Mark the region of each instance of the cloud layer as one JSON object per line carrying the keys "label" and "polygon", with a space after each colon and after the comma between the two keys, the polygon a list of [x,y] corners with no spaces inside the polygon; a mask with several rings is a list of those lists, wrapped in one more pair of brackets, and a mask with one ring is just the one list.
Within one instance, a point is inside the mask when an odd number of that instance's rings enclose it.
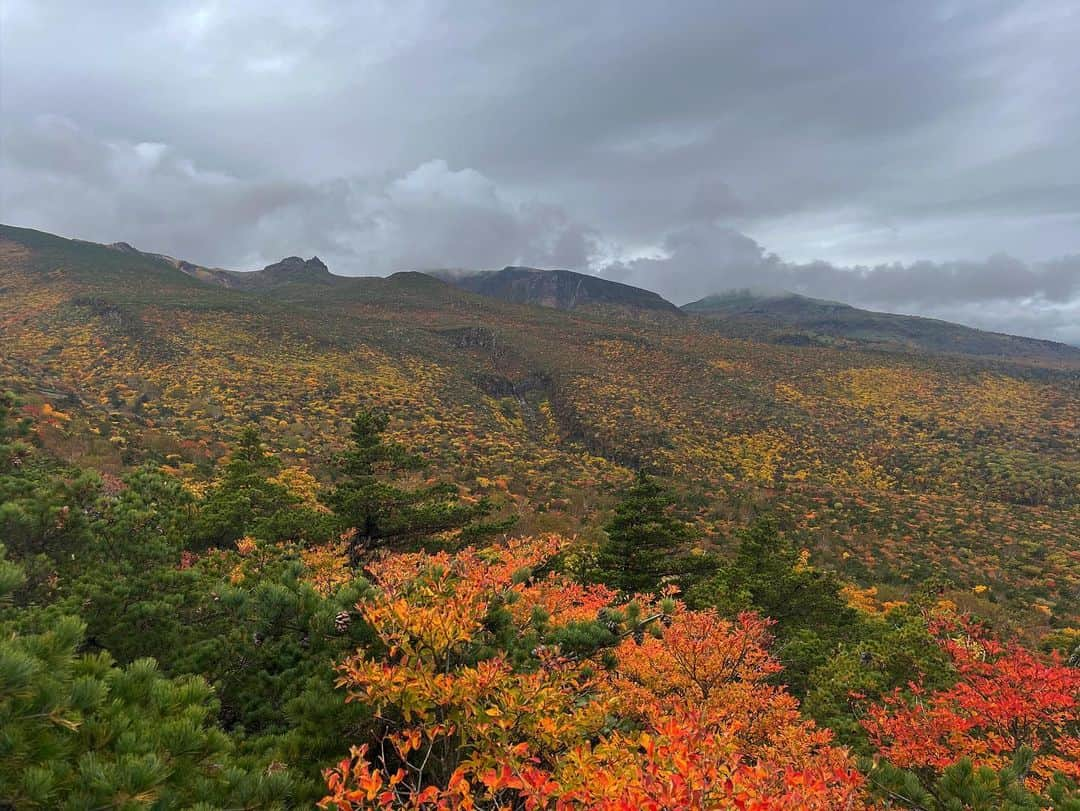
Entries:
{"label": "cloud layer", "polygon": [[211,265],[254,268],[291,253],[318,253],[332,263],[336,272],[351,275],[386,274],[402,269],[444,267],[485,268],[517,263],[587,269],[593,249],[593,234],[557,206],[534,201],[514,202],[490,179],[473,169],[451,169],[443,159],[430,160],[398,176],[340,178],[318,182],[248,179],[203,168],[165,143],[97,139],[67,119],[45,115],[23,127],[10,127],[5,131],[4,214],[19,223],[47,222],[57,232],[105,241],[129,241],[147,249]]}
{"label": "cloud layer", "polygon": [[757,288],[774,291],[785,290],[874,309],[938,317],[997,331],[1039,336],[1080,345],[1080,254],[1030,264],[1001,253],[980,261],[915,262],[843,267],[821,261],[801,264],[788,262],[766,251],[752,239],[734,230],[710,225],[694,225],[673,233],[664,241],[664,255],[608,264],[598,272],[613,279],[657,290],[672,300],[683,304],[724,289]]}
{"label": "cloud layer", "polygon": [[0,11],[0,220],[101,241],[120,239],[210,265],[252,268],[292,253],[319,253],[341,274],[384,273],[407,267],[491,267],[519,263],[590,270],[651,287],[681,302],[730,286],[768,286],[1080,342],[1076,256],[1080,251],[1080,112],[1066,77],[1080,74],[1080,12],[1070,0],[993,0],[852,4],[841,0],[663,4],[559,0],[527,7],[476,0],[404,0],[345,5],[331,0],[135,3],[122,0],[6,0]]}

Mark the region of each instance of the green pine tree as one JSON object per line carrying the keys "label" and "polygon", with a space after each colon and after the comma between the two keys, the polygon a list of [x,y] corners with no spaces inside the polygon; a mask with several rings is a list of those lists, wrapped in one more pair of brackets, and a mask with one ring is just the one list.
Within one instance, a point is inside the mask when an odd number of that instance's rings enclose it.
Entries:
{"label": "green pine tree", "polygon": [[716,607],[721,613],[733,615],[746,610],[755,610],[775,621],[774,631],[777,639],[775,650],[785,667],[782,679],[796,695],[803,696],[807,690],[810,671],[825,663],[838,644],[858,632],[860,618],[839,593],[843,584],[833,572],[807,565],[799,548],[779,533],[775,521],[769,518],[761,518],[738,534],[738,548],[733,559],[721,567],[715,576],[691,589],[687,597],[693,605]]}
{"label": "green pine tree", "polygon": [[201,505],[195,528],[194,548],[227,547],[246,535],[269,541],[292,539],[317,542],[326,540],[332,531],[323,515],[303,506],[300,499],[286,487],[272,480],[282,467],[275,455],[264,451],[257,428],[249,426],[241,431],[225,465],[222,474]]}
{"label": "green pine tree", "polygon": [[[952,670],[944,652],[927,626],[923,604],[914,602],[878,615],[860,617],[857,625],[851,627],[851,636],[829,655],[826,661],[813,667],[807,679],[808,686],[803,701],[803,711],[821,726],[831,728],[839,742],[860,753],[869,753],[870,745],[861,722],[863,701],[877,702],[897,688],[902,688],[918,680],[928,689],[946,688],[953,682]],[[792,668],[801,672],[804,666],[813,662],[796,662]],[[860,701],[852,700],[853,695],[864,696]]]}
{"label": "green pine tree", "polygon": [[658,590],[666,578],[681,576],[688,571],[688,559],[684,550],[693,537],[690,527],[672,513],[674,496],[647,473],[640,472],[634,483],[626,492],[614,515],[604,526],[606,537],[597,550],[595,578],[602,582],[625,593],[649,592]]}
{"label": "green pine tree", "polygon": [[967,757],[946,768],[938,775],[928,775],[900,769],[884,761],[865,761],[863,765],[871,794],[886,803],[886,807],[919,811],[1080,811],[1080,791],[1075,783],[1059,774],[1043,792],[1035,793],[1024,783],[1036,754],[1028,747],[1021,747],[1009,766],[997,771],[985,766],[975,767]]}
{"label": "green pine tree", "polygon": [[30,451],[30,447],[25,440],[28,428],[27,421],[13,419],[18,400],[12,391],[0,392],[0,475],[9,473],[20,466]]}
{"label": "green pine tree", "polygon": [[469,540],[507,528],[507,522],[483,523],[479,520],[490,514],[492,505],[484,499],[472,505],[460,501],[454,484],[444,483],[408,489],[395,481],[405,474],[425,467],[424,460],[398,443],[384,438],[389,419],[385,413],[363,410],[355,416],[350,433],[350,446],[338,459],[338,483],[327,501],[341,522],[343,530],[355,530],[353,545],[354,555],[381,546],[405,547],[416,544],[438,533],[461,529],[461,540]]}
{"label": "green pine tree", "polygon": [[[100,477],[92,472],[67,467],[41,453],[31,444],[27,421],[15,419],[17,400],[13,393],[0,393],[0,536],[12,554],[21,561],[36,559],[34,570],[59,570],[66,574],[83,566],[82,552],[90,533],[90,515],[98,496]],[[35,571],[31,579],[37,580],[39,572]]]}
{"label": "green pine tree", "polygon": [[[202,678],[190,676],[168,679],[151,659],[140,659],[121,669],[106,652],[80,654],[84,625],[75,617],[61,617],[42,633],[21,634],[10,620],[0,620],[0,807],[15,809],[155,808],[278,808],[288,807],[292,789],[289,774],[265,763],[236,756],[233,740],[213,723],[217,708],[212,689]],[[19,568],[5,560],[0,547],[0,609],[20,580]]]}

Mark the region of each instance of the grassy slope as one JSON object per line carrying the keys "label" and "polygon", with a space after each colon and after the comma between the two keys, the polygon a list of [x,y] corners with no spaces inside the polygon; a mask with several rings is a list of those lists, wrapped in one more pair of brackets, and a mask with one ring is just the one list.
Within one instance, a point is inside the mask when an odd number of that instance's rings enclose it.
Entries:
{"label": "grassy slope", "polygon": [[[477,296],[420,274],[398,274],[388,279],[340,279],[332,285],[288,284],[260,295],[203,284],[163,262],[20,229],[0,229],[0,385],[24,392],[47,445],[72,458],[114,473],[147,458],[167,465],[181,475],[198,480],[238,426],[257,419],[269,443],[290,461],[316,470],[343,439],[349,416],[360,402],[391,410],[394,431],[434,459],[436,470],[473,494],[485,493],[522,517],[521,529],[582,529],[588,534],[633,465],[645,464],[669,475],[698,507],[698,522],[714,544],[757,507],[774,509],[815,555],[855,578],[899,594],[935,573],[948,572],[983,612],[1003,610],[1022,624],[1075,622],[1078,612],[1080,513],[1080,383],[1076,372],[1039,366],[833,347],[776,345],[733,338],[708,321],[652,314],[624,317],[519,306]],[[62,416],[40,412],[47,400]]]}

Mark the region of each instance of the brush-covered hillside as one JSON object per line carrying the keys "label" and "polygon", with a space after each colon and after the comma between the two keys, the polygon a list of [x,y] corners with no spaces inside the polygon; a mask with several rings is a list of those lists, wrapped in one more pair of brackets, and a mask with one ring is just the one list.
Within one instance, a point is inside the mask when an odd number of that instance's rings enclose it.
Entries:
{"label": "brush-covered hillside", "polygon": [[525,304],[516,287],[478,292],[417,272],[368,279],[337,276],[318,259],[287,258],[252,274],[210,269],[122,245],[104,246],[5,225],[0,237],[0,807],[503,808],[989,809],[1005,797],[1018,808],[1074,809],[1080,800],[1080,447],[1080,368],[1066,351],[993,357],[963,343],[882,347],[879,334],[834,336],[815,320],[811,340],[780,340],[742,308],[684,314],[651,294],[582,286],[568,306],[566,278],[529,270]]}
{"label": "brush-covered hillside", "polygon": [[[4,385],[26,394],[44,443],[63,457],[114,474],[147,460],[169,465],[185,480],[198,482],[241,427],[255,423],[271,448],[316,475],[345,440],[349,419],[360,403],[388,410],[393,434],[436,461],[465,493],[489,496],[528,527],[584,531],[639,468],[660,473],[693,499],[704,538],[719,537],[766,505],[812,553],[858,581],[903,591],[944,570],[962,589],[987,588],[978,599],[1012,606],[1018,623],[1075,619],[1080,575],[1075,546],[1080,526],[1080,377],[1069,363],[996,362],[953,355],[884,353],[850,342],[839,348],[729,337],[726,326],[646,308],[623,316],[517,305],[465,291],[423,274],[403,273],[386,278],[339,278],[308,262],[287,260],[259,274],[277,274],[275,283],[226,288],[191,277],[159,258],[15,228],[2,229],[0,331]],[[64,417],[41,414],[46,405]]]}

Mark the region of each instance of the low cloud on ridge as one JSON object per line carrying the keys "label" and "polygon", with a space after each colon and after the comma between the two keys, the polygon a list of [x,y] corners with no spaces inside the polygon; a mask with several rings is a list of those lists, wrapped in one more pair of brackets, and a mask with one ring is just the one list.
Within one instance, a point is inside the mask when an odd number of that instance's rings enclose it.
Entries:
{"label": "low cloud on ridge", "polygon": [[510,263],[568,267],[631,280],[681,302],[735,284],[780,287],[868,306],[929,314],[1002,330],[1080,342],[1075,265],[1080,246],[1080,110],[1067,77],[1080,74],[1080,15],[1073,0],[882,3],[688,0],[675,4],[556,0],[528,5],[469,0],[411,0],[350,4],[329,0],[133,3],[123,0],[8,0],[0,5],[0,221],[101,241],[122,240],[210,265],[252,269],[289,254],[319,254],[339,273],[362,274],[428,266],[495,267]]}
{"label": "low cloud on ridge", "polygon": [[[7,154],[16,160],[2,168],[5,216],[17,224],[52,228],[62,234],[100,241],[125,240],[147,250],[167,253],[205,264],[244,269],[259,267],[289,254],[319,254],[343,275],[384,275],[398,270],[443,267],[484,269],[513,264],[574,269],[650,289],[679,304],[728,289],[750,287],[780,289],[882,310],[929,315],[994,330],[1015,332],[1080,344],[1080,255],[1031,264],[999,253],[984,260],[900,263],[845,267],[822,261],[805,263],[788,262],[716,216],[724,201],[695,189],[690,199],[695,212],[691,223],[671,231],[643,258],[619,259],[623,247],[588,225],[574,220],[564,208],[536,200],[517,200],[476,169],[451,167],[437,158],[396,176],[345,178],[314,183],[247,179],[204,168],[168,144],[99,139],[66,119],[49,115],[4,133]],[[59,196],[68,202],[59,218],[52,205]]]}

